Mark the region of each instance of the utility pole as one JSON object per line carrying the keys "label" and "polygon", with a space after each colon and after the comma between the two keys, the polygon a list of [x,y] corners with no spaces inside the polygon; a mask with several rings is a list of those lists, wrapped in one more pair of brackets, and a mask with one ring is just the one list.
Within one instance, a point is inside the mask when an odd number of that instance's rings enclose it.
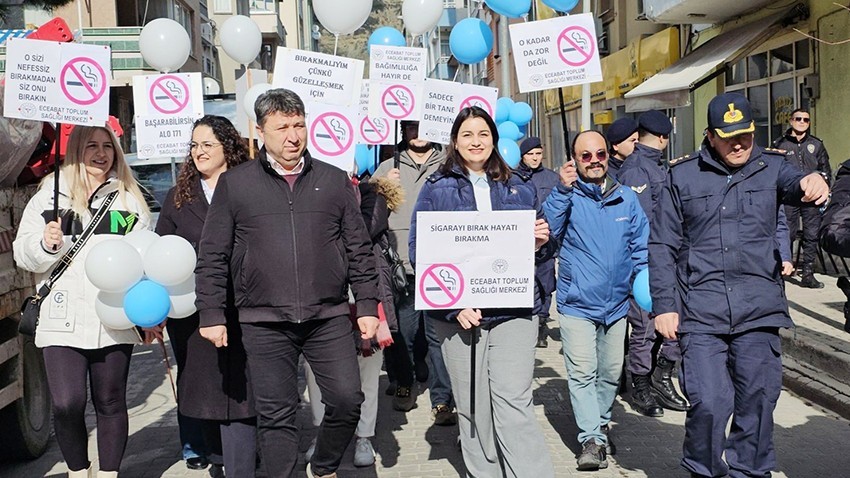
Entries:
{"label": "utility pole", "polygon": [[499,41],[500,68],[500,96],[504,96],[511,97],[511,83],[509,57],[509,31],[508,26],[509,20],[507,16],[501,15],[499,21],[498,35]]}
{"label": "utility pole", "polygon": [[[590,83],[586,83],[582,85],[581,108],[581,126],[580,131],[585,131],[591,128],[591,105],[590,94],[591,90]],[[583,0],[583,13],[591,13],[591,0]]]}

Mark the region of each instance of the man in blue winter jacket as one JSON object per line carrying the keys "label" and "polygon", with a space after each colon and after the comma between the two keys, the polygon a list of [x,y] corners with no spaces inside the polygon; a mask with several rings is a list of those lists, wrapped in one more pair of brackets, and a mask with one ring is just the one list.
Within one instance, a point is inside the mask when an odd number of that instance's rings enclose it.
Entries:
{"label": "man in blue winter jacket", "polygon": [[[538,203],[542,205],[559,182],[559,175],[554,171],[545,167],[543,163],[544,150],[539,137],[529,137],[520,144],[521,161],[516,170],[529,177],[537,193]],[[547,347],[548,328],[546,324],[549,320],[552,294],[555,289],[555,260],[553,256],[548,260],[537,263],[535,270],[535,280],[537,286],[533,312],[538,317],[539,325],[537,348],[543,348]]]}
{"label": "man in blue winter jacket", "polygon": [[[830,191],[824,179],[817,172],[806,175],[785,160],[784,154],[754,146],[755,121],[747,98],[737,93],[725,93],[712,98],[708,108],[708,144],[695,153],[673,161],[651,227],[649,276],[656,330],[667,338],[678,338],[682,353],[680,382],[691,407],[687,413],[682,465],[695,477],[767,477],[776,464],[773,442],[773,412],[780,394],[782,380],[781,345],[778,328],[791,326],[781,276],[781,255],[775,238],[779,203],[801,206],[805,203],[824,204]],[[732,421],[728,438],[725,431],[731,415]]]}
{"label": "man in blue winter jacket", "polygon": [[582,451],[578,458],[578,470],[594,470],[607,467],[607,455],[613,451],[608,429],[623,364],[628,299],[634,274],[647,267],[647,245],[649,225],[634,192],[607,176],[609,148],[603,135],[596,131],[584,131],[575,138],[572,149],[573,159],[559,169],[560,182],[544,204],[543,209],[553,235],[560,243],[556,301],[560,319],[562,345],[569,377],[570,398],[579,431],[578,440],[582,445]]}

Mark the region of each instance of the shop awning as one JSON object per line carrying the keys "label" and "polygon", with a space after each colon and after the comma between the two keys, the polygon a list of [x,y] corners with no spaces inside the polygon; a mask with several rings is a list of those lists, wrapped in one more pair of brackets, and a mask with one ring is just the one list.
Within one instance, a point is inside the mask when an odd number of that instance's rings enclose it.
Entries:
{"label": "shop awning", "polygon": [[783,12],[720,34],[677,62],[643,82],[625,95],[627,111],[643,111],[651,109],[666,109],[686,106],[690,106],[690,92],[703,84],[699,82],[714,72],[722,64],[736,61],[746,55],[773,34],[781,27],[780,22],[787,14]]}

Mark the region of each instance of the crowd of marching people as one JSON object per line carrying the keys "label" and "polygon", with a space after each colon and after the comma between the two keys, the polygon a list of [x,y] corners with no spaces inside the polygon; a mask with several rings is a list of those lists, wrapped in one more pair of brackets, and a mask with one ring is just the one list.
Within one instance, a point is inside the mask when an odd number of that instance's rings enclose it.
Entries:
{"label": "crowd of marching people", "polygon": [[[117,477],[128,435],[126,389],[132,345],[168,337],[177,363],[178,422],[186,467],[211,470],[212,476],[253,477],[259,465],[268,477],[292,477],[298,465],[299,358],[305,359],[312,421],[319,431],[305,455],[309,477],[335,477],[347,447],[354,440],[354,466],[373,466],[376,422],[388,413],[406,413],[418,406],[418,387],[427,387],[434,425],[456,427],[468,477],[555,477],[556,473],[531,401],[535,349],[548,346],[550,322],[556,321],[568,377],[568,392],[578,432],[578,470],[604,469],[616,448],[612,409],[627,370],[632,408],[650,418],[681,411],[686,430],[682,466],[694,477],[769,476],[776,463],[771,431],[782,375],[778,329],[791,326],[782,277],[792,275],[791,250],[799,216],[803,218],[802,287],[823,287],[812,275],[821,207],[828,201],[831,172],[824,145],[808,133],[808,112],[795,110],[790,129],[774,149],[754,144],[755,123],[750,105],[741,94],[720,94],[709,103],[705,140],[697,152],[669,161],[665,152],[674,126],[662,112],[654,111],[576,135],[556,172],[544,166],[545,147],[533,136],[521,143],[522,162],[512,170],[498,153],[498,127],[481,107],[463,108],[452,126],[450,144],[439,145],[420,138],[416,121],[402,121],[402,143],[372,174],[344,171],[310,157],[304,103],[294,92],[273,88],[256,101],[257,131],[264,145],[254,160],[233,124],[219,116],[204,116],[195,123],[185,162],[155,224],[113,132],[108,127],[74,127],[59,185],[59,219],[52,220],[53,177],[47,178],[28,205],[14,244],[15,260],[66,299],[44,301],[35,344],[44,349],[57,440],[72,477]],[[431,211],[519,211],[534,211],[535,300],[532,308],[416,310],[417,213]],[[82,263],[91,245],[123,233],[101,220],[111,210],[135,219],[134,227],[184,237],[197,251],[195,315],[147,329],[113,330],[98,321]],[[87,377],[97,417],[98,471],[88,454],[85,414]],[[631,293],[635,277],[648,269],[653,308],[646,310]],[[379,376],[386,369],[393,410],[378,410]]]}

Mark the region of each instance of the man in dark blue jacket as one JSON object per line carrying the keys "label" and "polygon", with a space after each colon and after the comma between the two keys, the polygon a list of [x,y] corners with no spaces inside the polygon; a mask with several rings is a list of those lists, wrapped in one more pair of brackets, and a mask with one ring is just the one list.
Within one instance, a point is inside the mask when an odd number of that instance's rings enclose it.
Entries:
{"label": "man in dark blue jacket", "polygon": [[[628,368],[633,380],[632,405],[641,414],[652,417],[663,416],[663,408],[678,411],[687,411],[687,401],[679,395],[672,380],[673,369],[682,356],[677,341],[668,339],[661,342],[655,367],[653,363],[653,350],[658,342],[653,317],[637,305],[636,301],[631,298],[628,319],[632,329],[629,338]],[[664,153],[669,143],[669,136],[672,130],[672,123],[666,115],[656,110],[649,110],[638,118],[639,132],[639,141],[633,152],[625,161],[618,175],[618,180],[625,186],[629,186],[636,194],[648,219],[652,224],[654,212],[658,210],[658,199],[666,181],[667,165],[664,159]]]}
{"label": "man in dark blue jacket", "polygon": [[[781,256],[775,240],[778,203],[801,205],[807,203],[824,204],[830,191],[820,174],[805,175],[785,160],[784,155],[754,146],[755,123],[748,100],[740,94],[729,93],[716,96],[708,105],[708,147],[672,162],[650,233],[650,284],[656,328],[666,338],[679,338],[683,357],[681,367],[682,388],[690,404],[686,421],[683,467],[696,477],[740,477],[769,476],[776,463],[772,437],[774,409],[781,391],[782,371],[779,328],[791,326],[780,271]],[[728,417],[732,416],[731,433],[726,437]]]}
{"label": "man in dark blue jacket", "polygon": [[[536,190],[538,203],[542,205],[559,182],[559,177],[557,173],[547,168],[542,164],[544,152],[540,139],[536,137],[529,137],[521,143],[520,148],[522,160],[516,169],[524,175],[529,177]],[[546,324],[549,320],[552,294],[555,289],[555,260],[553,256],[548,260],[536,264],[535,277],[537,284],[537,293],[535,297],[534,313],[539,318],[539,327],[537,348],[547,348],[548,329]]]}
{"label": "man in dark blue jacket", "polygon": [[638,141],[638,123],[631,118],[625,117],[616,120],[609,126],[605,134],[607,140],[610,145],[608,165],[608,175],[615,179],[618,179],[618,173],[626,158],[631,155]]}

